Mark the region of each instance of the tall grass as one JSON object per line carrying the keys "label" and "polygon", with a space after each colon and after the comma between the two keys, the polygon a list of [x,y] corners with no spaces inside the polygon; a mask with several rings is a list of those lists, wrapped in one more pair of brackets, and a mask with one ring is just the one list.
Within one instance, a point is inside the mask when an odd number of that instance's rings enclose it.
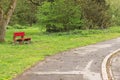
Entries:
{"label": "tall grass", "polygon": [[[7,31],[6,38],[6,42],[0,44],[0,80],[9,80],[16,76],[17,75],[23,72],[23,71],[39,61],[44,60],[45,57],[48,56],[53,55],[57,53],[61,52],[65,50],[69,50],[69,49],[87,45],[92,44],[110,39],[115,38],[120,36],[120,28],[118,27],[112,27],[108,29],[104,30],[77,30],[68,32],[60,33],[47,33],[43,32],[44,30],[40,32],[41,31],[37,28],[32,27],[34,28],[20,29],[8,29]],[[32,38],[32,42],[29,44],[22,44],[24,45],[15,44],[11,43],[13,42],[13,32],[15,32],[16,31],[22,31],[26,32],[26,37],[30,37]]]}

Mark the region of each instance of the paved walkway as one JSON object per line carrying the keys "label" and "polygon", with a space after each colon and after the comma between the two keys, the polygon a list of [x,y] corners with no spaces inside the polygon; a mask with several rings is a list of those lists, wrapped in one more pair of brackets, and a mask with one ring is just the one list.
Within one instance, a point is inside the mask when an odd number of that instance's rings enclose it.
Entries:
{"label": "paved walkway", "polygon": [[[109,40],[109,41],[102,42],[92,45],[87,46],[74,49],[73,49],[69,51],[64,52],[48,58],[44,61],[39,63],[34,67],[33,67],[25,72],[21,75],[14,79],[12,80],[102,80],[101,73],[101,65],[104,58],[110,53],[120,48],[120,38],[116,38],[118,39]],[[116,73],[115,75],[117,75]],[[120,78],[118,79],[120,80]]]}
{"label": "paved walkway", "polygon": [[115,56],[112,60],[112,67],[111,65],[112,70],[111,68],[113,74],[113,78],[116,80],[120,80],[120,50],[119,53],[116,57]]}

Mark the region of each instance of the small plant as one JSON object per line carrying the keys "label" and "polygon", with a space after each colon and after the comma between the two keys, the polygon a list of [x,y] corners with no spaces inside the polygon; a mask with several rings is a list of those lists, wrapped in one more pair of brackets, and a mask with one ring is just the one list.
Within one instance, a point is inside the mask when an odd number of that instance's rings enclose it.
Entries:
{"label": "small plant", "polygon": [[18,24],[16,24],[12,26],[14,29],[26,29],[28,27],[24,26]]}

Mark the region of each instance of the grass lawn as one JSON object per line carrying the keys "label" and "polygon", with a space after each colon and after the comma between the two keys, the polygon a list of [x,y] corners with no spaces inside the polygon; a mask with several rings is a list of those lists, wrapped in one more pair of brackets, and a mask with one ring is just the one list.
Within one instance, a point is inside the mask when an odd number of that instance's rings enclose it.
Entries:
{"label": "grass lawn", "polygon": [[[78,30],[70,32],[58,33],[54,33],[50,34],[48,33],[44,33],[37,28],[19,29],[20,30],[10,29],[7,30],[6,41],[5,43],[1,43],[0,46],[0,80],[10,80],[17,75],[23,72],[23,71],[39,61],[44,60],[45,56],[48,56],[53,55],[57,53],[61,52],[65,50],[69,50],[69,49],[87,45],[92,44],[103,41],[110,39],[115,38],[120,36],[120,28],[118,27],[111,27],[110,29],[106,30],[90,30],[86,31],[82,30]],[[14,32],[16,31],[25,31],[27,35],[28,36],[32,38],[32,42],[31,44],[17,45],[12,44],[13,31]]]}

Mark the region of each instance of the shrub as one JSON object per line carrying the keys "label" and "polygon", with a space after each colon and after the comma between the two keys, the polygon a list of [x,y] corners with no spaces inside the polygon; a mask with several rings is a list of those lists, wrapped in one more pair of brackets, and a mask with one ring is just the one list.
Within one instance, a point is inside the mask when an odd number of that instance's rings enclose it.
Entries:
{"label": "shrub", "polygon": [[110,25],[111,16],[108,11],[109,10],[109,6],[107,5],[105,0],[80,0],[80,3],[82,11],[83,18],[85,19],[85,26],[84,24],[85,27],[84,28],[90,29],[94,29],[98,28],[103,29],[109,27]]}
{"label": "shrub", "polygon": [[67,31],[76,29],[80,29],[83,25],[83,20],[81,18],[81,11],[80,6],[76,4],[74,0],[54,0],[54,2],[44,2],[42,6],[40,7],[39,8],[39,13],[37,14],[39,21],[42,25],[46,27],[46,31],[49,32],[56,32]]}
{"label": "shrub", "polygon": [[12,26],[14,29],[26,29],[28,27],[24,26],[18,24],[16,24]]}
{"label": "shrub", "polygon": [[114,0],[107,0],[108,4],[110,4],[110,8],[109,12],[111,13],[112,17],[112,23],[113,25],[117,25],[120,26],[120,8],[119,10],[120,7],[119,2],[120,4],[120,0],[112,1]]}

